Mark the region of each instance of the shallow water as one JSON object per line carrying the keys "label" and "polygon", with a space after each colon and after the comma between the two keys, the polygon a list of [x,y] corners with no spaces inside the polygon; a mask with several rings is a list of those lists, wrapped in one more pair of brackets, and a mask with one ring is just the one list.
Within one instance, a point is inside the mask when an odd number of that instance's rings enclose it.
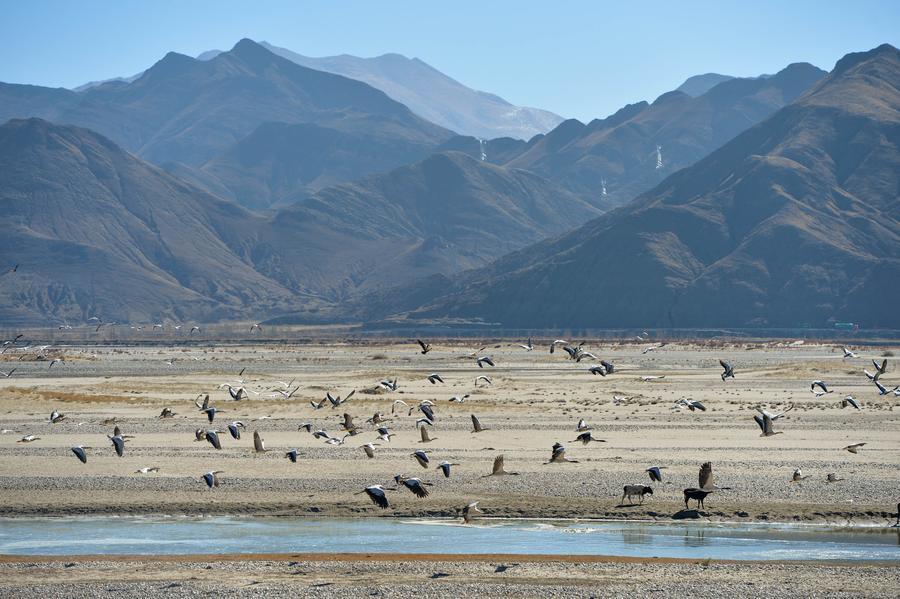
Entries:
{"label": "shallow water", "polygon": [[853,529],[803,525],[761,524],[532,521],[479,519],[474,525],[463,525],[454,520],[418,520],[383,518],[333,519],[252,517],[72,517],[0,519],[0,554],[37,555],[135,554],[156,555],[237,553],[346,552],[483,554],[490,553],[696,558],[752,560],[881,560],[900,561],[900,529]]}

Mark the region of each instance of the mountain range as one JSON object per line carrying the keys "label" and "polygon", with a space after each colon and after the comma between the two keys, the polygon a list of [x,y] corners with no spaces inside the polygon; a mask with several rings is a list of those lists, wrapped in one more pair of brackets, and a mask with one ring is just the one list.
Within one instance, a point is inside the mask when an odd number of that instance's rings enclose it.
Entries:
{"label": "mountain range", "polygon": [[775,75],[767,78],[727,78],[696,98],[677,90],[662,95],[652,103],[640,102],[626,106],[607,118],[585,124],[573,119],[567,120],[545,135],[536,136],[527,142],[516,143],[511,140],[491,140],[482,145],[473,139],[449,141],[475,155],[485,152],[489,160],[507,166],[530,170],[559,183],[571,191],[609,207],[622,205],[659,183],[669,175],[697,161],[739,133],[758,123],[791,102],[825,75],[825,71],[805,63],[791,64]]}
{"label": "mountain range", "polygon": [[514,328],[599,327],[649,327],[682,328],[710,326],[757,327],[829,326],[836,321],[858,322],[868,327],[900,327],[896,304],[900,283],[900,51],[885,44],[869,52],[850,54],[839,61],[832,72],[797,99],[690,167],[676,173],[634,201],[556,239],[545,241],[508,255],[486,267],[454,277],[434,277],[405,288],[369,296],[359,303],[360,316],[368,320],[388,316],[409,322],[460,320],[495,323]]}
{"label": "mountain range", "polygon": [[822,326],[840,319],[887,327],[900,324],[889,300],[898,290],[898,51],[889,45],[843,58],[830,74],[800,62],[770,76],[744,79],[705,75],[651,102],[637,103],[586,125],[572,119],[526,141],[509,137],[485,139],[454,134],[362,81],[297,65],[248,39],[229,50],[194,58],[171,53],[133,80],[103,83],[77,91],[0,83],[0,137],[0,200],[8,233],[0,249],[23,268],[0,278],[0,323],[78,322],[96,314],[116,321],[261,319],[280,316],[283,321],[489,322],[517,328],[581,327]]}
{"label": "mountain range", "polygon": [[0,322],[80,322],[95,314],[119,322],[166,319],[210,321],[251,315],[262,317],[292,311],[311,313],[360,291],[408,283],[418,275],[449,274],[484,265],[499,256],[540,239],[563,232],[599,214],[599,210],[532,173],[507,169],[451,152],[436,154],[422,161],[356,182],[327,188],[290,207],[264,215],[214,195],[132,155],[94,131],[32,119],[11,121],[0,127],[0,197],[6,228],[0,251],[23,265],[15,274],[0,281]]}

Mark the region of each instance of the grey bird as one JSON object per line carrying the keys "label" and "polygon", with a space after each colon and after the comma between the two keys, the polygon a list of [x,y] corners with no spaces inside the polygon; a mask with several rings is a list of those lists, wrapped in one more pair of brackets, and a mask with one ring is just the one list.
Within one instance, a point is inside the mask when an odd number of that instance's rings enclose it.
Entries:
{"label": "grey bird", "polygon": [[86,447],[78,445],[80,446],[75,446],[70,449],[75,455],[82,463],[86,463],[87,461]]}
{"label": "grey bird", "polygon": [[479,419],[472,413],[471,418],[473,425],[473,429],[470,433],[479,433],[490,429],[483,427]]}
{"label": "grey bird", "polygon": [[585,445],[589,444],[591,442],[607,442],[604,440],[593,437],[592,432],[590,431],[585,431],[577,436],[575,440],[570,442],[580,442]]}
{"label": "grey bird", "polygon": [[224,471],[210,471],[202,476],[201,478],[207,485],[210,488],[218,487],[220,483],[219,476]]}
{"label": "grey bird", "polygon": [[578,463],[578,460],[574,460],[566,457],[566,449],[561,443],[557,442],[552,446],[552,454],[550,460],[543,465],[554,463]]}
{"label": "grey bird", "polygon": [[416,450],[412,455],[416,460],[422,468],[427,468],[430,462],[430,460],[425,450]]}
{"label": "grey bird", "polygon": [[456,466],[460,465],[456,463],[452,463],[448,461],[444,460],[435,468],[441,470],[446,478],[450,478],[450,472],[451,466]]}
{"label": "grey bird", "polygon": [[723,382],[728,378],[734,378],[734,368],[732,364],[726,361],[720,359],[719,362],[723,369],[721,376]]}
{"label": "grey bird", "polygon": [[467,504],[462,510],[462,516],[464,524],[469,524],[474,518],[474,513],[483,513],[477,506],[479,502],[478,501]]}
{"label": "grey bird", "polygon": [[519,472],[509,472],[505,470],[504,465],[504,455],[500,455],[496,456],[493,462],[492,471],[490,474],[484,476],[483,478],[495,476],[510,475],[519,475]]}

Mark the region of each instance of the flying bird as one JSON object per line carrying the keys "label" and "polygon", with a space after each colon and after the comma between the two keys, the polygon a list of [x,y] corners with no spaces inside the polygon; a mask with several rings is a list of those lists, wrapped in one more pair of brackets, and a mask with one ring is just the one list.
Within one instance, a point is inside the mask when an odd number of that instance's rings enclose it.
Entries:
{"label": "flying bird", "polygon": [[726,361],[720,359],[719,362],[723,369],[723,371],[721,374],[721,378],[723,382],[728,378],[735,378],[734,372],[734,368],[732,364]]}
{"label": "flying bird", "polygon": [[480,375],[475,378],[475,385],[476,389],[478,387],[478,383],[479,381],[483,381],[489,385],[492,385],[492,379],[489,377],[485,375]]}
{"label": "flying bird", "polygon": [[431,373],[427,378],[428,381],[432,384],[436,384],[437,382],[444,383],[444,381],[441,376],[437,373]]}
{"label": "flying bird", "polygon": [[567,462],[574,463],[578,463],[578,460],[571,459],[566,457],[566,451],[564,446],[561,443],[557,442],[552,446],[552,454],[550,460],[543,464],[558,463],[563,463]]}
{"label": "flying bird", "polygon": [[483,513],[477,506],[479,502],[478,501],[467,504],[462,510],[462,516],[464,524],[470,524],[473,519],[475,513]]}
{"label": "flying bird", "polygon": [[436,437],[431,437],[428,432],[427,428],[424,425],[419,427],[421,439],[420,443],[427,443],[437,439]]}
{"label": "flying bird", "polygon": [[205,438],[216,450],[221,450],[222,448],[218,434],[218,430],[207,430],[203,433]]}
{"label": "flying bird", "polygon": [[483,478],[494,476],[511,475],[519,475],[519,472],[509,472],[505,470],[504,465],[504,455],[500,455],[496,456],[493,462],[492,471],[490,474],[484,476]]}
{"label": "flying bird", "polygon": [[790,482],[800,482],[808,477],[808,475],[803,475],[801,468],[797,467],[794,471]]}
{"label": "flying bird", "polygon": [[259,453],[264,453],[268,451],[265,447],[264,442],[260,435],[258,431],[254,431],[254,452]]}
{"label": "flying bird", "polygon": [[450,472],[451,466],[460,466],[456,463],[452,463],[448,461],[444,460],[435,468],[441,470],[446,478],[450,478]]}
{"label": "flying bird", "polygon": [[52,424],[58,423],[66,418],[66,416],[56,410],[55,410],[50,414],[48,422]]}
{"label": "flying bird", "polygon": [[857,410],[861,409],[859,404],[852,395],[848,395],[843,399],[841,401],[841,408],[846,408],[848,405],[853,407]]}
{"label": "flying bird", "polygon": [[483,356],[475,360],[479,368],[483,368],[485,363],[490,366],[494,367],[495,365],[491,357],[487,356]]}
{"label": "flying bird", "polygon": [[409,478],[402,475],[396,475],[394,478],[395,482],[403,485],[418,498],[423,498],[428,497],[429,493],[425,486],[431,486],[430,483],[426,483],[415,477]]}
{"label": "flying bird", "polygon": [[680,398],[676,404],[678,406],[683,407],[687,407],[691,411],[699,410],[705,412],[706,408],[704,404],[697,400],[692,399],[688,398]]}
{"label": "flying bird", "polygon": [[526,351],[532,351],[534,348],[531,337],[529,337],[527,343],[527,345],[519,344],[519,348],[520,347]]}
{"label": "flying bird", "polygon": [[607,442],[604,440],[593,437],[592,432],[590,431],[585,431],[578,435],[572,442],[580,442],[585,445],[589,444],[591,442]]}
{"label": "flying bird", "polygon": [[416,460],[422,468],[427,468],[430,462],[430,460],[425,450],[416,450],[412,455]]}
{"label": "flying bird", "polygon": [[889,390],[876,379],[874,382],[879,391],[879,395],[883,396],[892,393],[897,394],[896,391],[900,390],[900,386],[895,386],[893,389]]}
{"label": "flying bird", "polygon": [[646,470],[651,481],[652,482],[662,482],[662,475],[661,470],[667,468],[665,467],[654,466],[647,469]]}
{"label": "flying bird", "polygon": [[125,440],[122,435],[117,432],[116,434],[112,435],[107,435],[113,446],[117,455],[120,457],[123,457],[125,445]]}
{"label": "flying bird", "polygon": [[201,478],[207,485],[210,489],[219,486],[220,482],[219,475],[224,473],[222,471],[210,471],[202,476]]}
{"label": "flying bird", "polygon": [[769,414],[758,414],[753,416],[754,420],[758,425],[762,432],[761,432],[760,436],[772,436],[778,434],[783,434],[783,431],[774,432],[773,425],[773,420]]}
{"label": "flying bird", "polygon": [[[829,390],[825,382],[820,380],[816,380],[811,383],[810,388],[811,392],[815,393],[819,396],[822,394],[830,393],[834,390]],[[821,390],[821,394],[816,393],[817,386]]]}
{"label": "flying bird", "polygon": [[842,449],[854,454],[858,453],[859,449],[866,445],[864,441],[863,443],[858,443],[852,444],[842,448]]}
{"label": "flying bird", "polygon": [[482,426],[480,420],[472,413],[471,418],[473,425],[473,429],[470,433],[479,433],[489,429]]}
{"label": "flying bird", "polygon": [[417,343],[418,343],[421,349],[421,354],[424,355],[431,351],[432,347],[430,344],[426,343],[419,339],[417,339]]}
{"label": "flying bird", "polygon": [[80,446],[71,447],[71,450],[75,455],[82,463],[86,463],[87,461],[86,447],[78,445]]}
{"label": "flying bird", "polygon": [[296,463],[297,462],[298,454],[298,450],[296,449],[291,449],[285,453],[285,457],[289,459],[292,463]]}
{"label": "flying bird", "polygon": [[360,494],[365,493],[369,498],[373,504],[383,509],[386,509],[390,507],[384,487],[380,485],[374,485],[368,487],[356,494]]}
{"label": "flying bird", "polygon": [[364,451],[367,457],[367,458],[371,459],[375,457],[375,444],[370,442],[363,445],[361,447]]}
{"label": "flying bird", "polygon": [[842,348],[843,353],[843,357],[844,359],[851,358],[856,358],[857,356],[856,354],[846,347]]}

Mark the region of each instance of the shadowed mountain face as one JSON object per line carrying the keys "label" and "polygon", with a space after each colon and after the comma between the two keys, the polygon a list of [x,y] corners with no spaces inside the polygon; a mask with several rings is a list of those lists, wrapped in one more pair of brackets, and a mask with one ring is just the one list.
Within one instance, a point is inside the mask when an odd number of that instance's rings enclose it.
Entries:
{"label": "shadowed mountain face", "polygon": [[484,269],[370,298],[366,302],[369,317],[383,316],[407,297],[416,297],[417,306],[407,305],[414,319],[456,318],[479,319],[512,327],[575,327],[826,326],[834,320],[859,322],[868,327],[900,327],[896,302],[900,289],[900,52],[887,44],[869,52],[849,55],[839,62],[832,73],[801,98],[740,135],[692,167],[676,173],[637,200],[555,240],[540,243],[510,255]]}
{"label": "shadowed mountain face", "polygon": [[824,76],[825,72],[808,64],[792,64],[771,78],[727,79],[696,98],[680,91],[667,92],[650,104],[642,102],[624,107],[610,117],[584,124],[576,120],[567,120],[545,135],[514,145],[511,140],[491,140],[483,145],[472,139],[457,139],[446,142],[474,156],[484,151],[488,160],[503,165],[531,170],[607,207],[619,206],[657,185],[667,176],[696,162],[741,132],[758,123],[792,101]]}
{"label": "shadowed mountain face", "polygon": [[474,90],[465,86],[416,58],[411,59],[398,54],[387,54],[373,58],[363,58],[347,55],[327,57],[309,57],[263,42],[263,46],[282,57],[309,68],[341,75],[367,83],[408,107],[415,113],[427,120],[459,133],[484,138],[508,137],[527,139],[550,130],[562,121],[562,117],[545,110],[516,106],[495,95]]}
{"label": "shadowed mountain face", "polygon": [[172,170],[225,197],[231,198],[246,207],[260,209],[295,202],[324,187],[382,172],[423,159],[435,149],[434,145],[416,136],[406,137],[402,129],[381,130],[376,122],[355,131],[345,131],[313,124],[266,123],[225,152],[209,161],[195,173],[179,173],[177,166]]}
{"label": "shadowed mountain face", "polygon": [[209,60],[198,60],[171,52],[132,82],[110,82],[79,92],[22,85],[0,84],[0,120],[35,116],[63,124],[73,124],[97,131],[140,157],[158,164],[179,161],[196,167],[212,159],[267,122],[310,123],[360,135],[371,134],[435,146],[452,136],[450,132],[422,119],[380,91],[358,81],[303,67],[277,56],[250,40],[241,40],[231,51],[222,53]]}
{"label": "shadowed mountain face", "polygon": [[292,298],[287,290],[263,276],[238,256],[242,247],[231,243],[239,224],[252,223],[257,218],[233,204],[208,195],[133,157],[103,137],[84,129],[57,126],[38,119],[11,121],[0,128],[0,197],[5,227],[0,254],[23,264],[19,271],[0,280],[0,322],[82,321],[94,314],[108,320],[193,317],[199,319],[233,318],[251,304],[266,312]]}
{"label": "shadowed mountain face", "polygon": [[314,313],[322,306],[362,290],[409,283],[411,278],[481,266],[501,255],[550,235],[558,234],[597,215],[599,211],[533,174],[493,166],[457,153],[438,154],[424,161],[351,184],[326,188],[300,203],[265,217],[212,195],[134,157],[100,135],[84,129],[31,120],[14,120],[0,127],[0,198],[6,229],[0,249],[5,259],[22,264],[17,273],[0,278],[0,322],[13,323],[82,322],[91,315],[118,321],[164,319],[208,321],[235,318],[260,319],[288,312]]}
{"label": "shadowed mountain face", "polygon": [[326,300],[346,300],[353,292],[391,286],[434,273],[450,274],[485,264],[506,253],[567,230],[599,214],[599,210],[531,173],[506,169],[472,159],[464,154],[450,152],[434,155],[421,162],[358,181],[325,189],[306,200],[276,213],[262,239],[272,240],[266,244],[268,255],[256,259],[259,270],[290,287],[321,294]]}

